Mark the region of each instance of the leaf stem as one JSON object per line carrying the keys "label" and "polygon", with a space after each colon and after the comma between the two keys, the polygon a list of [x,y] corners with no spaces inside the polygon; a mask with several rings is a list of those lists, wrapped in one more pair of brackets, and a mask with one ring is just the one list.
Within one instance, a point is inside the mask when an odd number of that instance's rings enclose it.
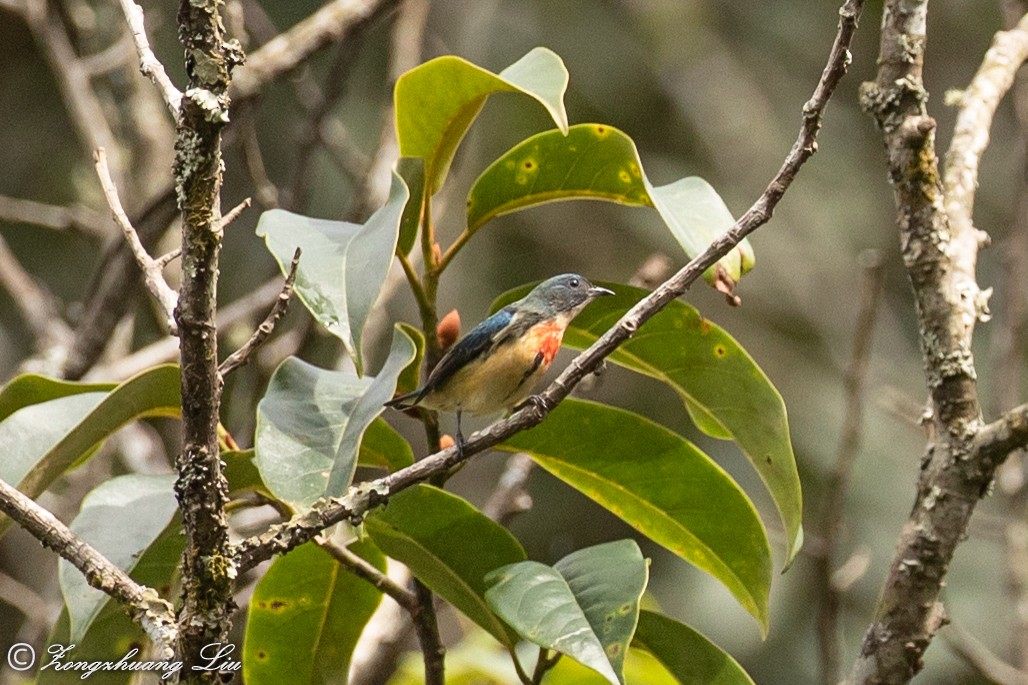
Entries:
{"label": "leaf stem", "polygon": [[[397,252],[397,256],[411,289],[417,303],[422,322],[424,327],[429,320],[435,316],[433,313],[434,308],[411,261],[402,253]],[[426,337],[427,338],[428,333],[425,329]]]}
{"label": "leaf stem", "polygon": [[449,264],[460,250],[467,242],[473,234],[466,228],[454,241],[441,258],[438,267],[440,273],[446,269]]}

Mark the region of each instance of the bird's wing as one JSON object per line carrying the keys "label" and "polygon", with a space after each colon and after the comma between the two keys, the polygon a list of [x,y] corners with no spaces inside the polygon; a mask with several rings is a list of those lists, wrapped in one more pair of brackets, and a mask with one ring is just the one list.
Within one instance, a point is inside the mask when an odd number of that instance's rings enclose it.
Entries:
{"label": "bird's wing", "polygon": [[512,307],[508,306],[500,310],[477,325],[445,354],[430,374],[422,393],[422,397],[443,384],[460,369],[497,345],[509,332],[520,316]]}

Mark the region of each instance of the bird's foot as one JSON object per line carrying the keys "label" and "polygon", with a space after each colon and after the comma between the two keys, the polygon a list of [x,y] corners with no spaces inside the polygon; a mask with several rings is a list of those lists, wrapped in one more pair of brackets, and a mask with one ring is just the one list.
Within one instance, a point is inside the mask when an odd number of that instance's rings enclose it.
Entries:
{"label": "bird's foot", "polygon": [[463,433],[458,429],[456,433],[455,440],[455,445],[457,449],[457,454],[458,460],[462,460],[466,443]]}
{"label": "bird's foot", "polygon": [[529,407],[534,407],[544,414],[548,414],[553,408],[550,402],[540,394],[534,394],[527,397],[513,408],[513,413]]}

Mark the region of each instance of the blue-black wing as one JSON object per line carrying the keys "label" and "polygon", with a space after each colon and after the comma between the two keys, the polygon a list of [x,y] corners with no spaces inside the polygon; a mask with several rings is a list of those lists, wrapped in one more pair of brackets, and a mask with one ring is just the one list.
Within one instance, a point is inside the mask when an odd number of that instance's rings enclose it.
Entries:
{"label": "blue-black wing", "polygon": [[[415,405],[431,392],[447,382],[457,371],[494,347],[511,339],[516,333],[510,325],[514,319],[516,310],[510,305],[501,309],[477,325],[445,354],[430,374],[424,386],[410,393],[395,398],[385,405],[402,408]],[[521,329],[520,320],[516,327]]]}

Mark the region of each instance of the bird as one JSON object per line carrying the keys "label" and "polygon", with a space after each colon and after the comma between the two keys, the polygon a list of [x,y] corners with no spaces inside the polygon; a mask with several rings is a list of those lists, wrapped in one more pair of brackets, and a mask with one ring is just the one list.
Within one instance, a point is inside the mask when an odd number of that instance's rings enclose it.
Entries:
{"label": "bird", "polygon": [[448,350],[431,372],[422,387],[386,402],[385,406],[400,409],[422,406],[428,409],[456,412],[456,441],[458,450],[463,451],[464,441],[461,431],[461,418],[464,412],[474,415],[488,414],[515,407],[527,398],[556,355],[568,325],[591,301],[601,296],[614,295],[614,291],[594,285],[580,274],[568,273],[549,278],[538,285],[524,297],[504,307],[477,325]]}

